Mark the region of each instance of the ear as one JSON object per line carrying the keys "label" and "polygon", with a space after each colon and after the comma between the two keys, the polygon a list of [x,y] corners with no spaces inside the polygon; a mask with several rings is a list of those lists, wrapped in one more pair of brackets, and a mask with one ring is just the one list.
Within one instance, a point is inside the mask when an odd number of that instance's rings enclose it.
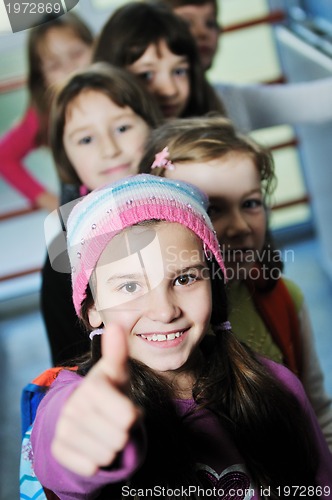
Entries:
{"label": "ear", "polygon": [[95,304],[89,309],[88,313],[88,317],[91,327],[96,328],[100,327],[101,326],[103,322],[101,316],[99,312],[96,308]]}

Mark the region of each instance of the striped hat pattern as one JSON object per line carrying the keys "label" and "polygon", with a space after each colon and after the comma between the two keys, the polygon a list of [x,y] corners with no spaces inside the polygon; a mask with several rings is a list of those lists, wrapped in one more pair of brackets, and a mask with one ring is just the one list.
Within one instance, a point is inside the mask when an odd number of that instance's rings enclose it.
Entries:
{"label": "striped hat pattern", "polygon": [[93,191],[82,199],[73,209],[69,217],[67,227],[67,243],[72,275],[73,301],[77,315],[80,316],[81,305],[86,295],[87,286],[92,273],[104,249],[114,236],[123,230],[140,222],[154,219],[179,223],[192,231],[201,239],[207,259],[214,256],[225,275],[225,271],[218,241],[210,219],[207,214],[208,198],[196,187],[188,183],[155,176],[147,174],[138,174],[107,185],[102,188]]}

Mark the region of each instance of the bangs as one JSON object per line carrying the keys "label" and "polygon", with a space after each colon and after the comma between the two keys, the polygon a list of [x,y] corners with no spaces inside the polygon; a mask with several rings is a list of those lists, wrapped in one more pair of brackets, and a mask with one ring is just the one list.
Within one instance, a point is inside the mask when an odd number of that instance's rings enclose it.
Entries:
{"label": "bangs", "polygon": [[196,45],[186,25],[180,18],[178,23],[166,16],[163,18],[151,15],[145,21],[149,26],[149,30],[142,30],[140,23],[136,23],[133,27],[127,41],[124,65],[130,65],[137,61],[145,52],[149,46],[154,45],[158,46],[161,41],[165,41],[168,48],[174,54],[187,57],[189,61],[195,60],[196,54]]}

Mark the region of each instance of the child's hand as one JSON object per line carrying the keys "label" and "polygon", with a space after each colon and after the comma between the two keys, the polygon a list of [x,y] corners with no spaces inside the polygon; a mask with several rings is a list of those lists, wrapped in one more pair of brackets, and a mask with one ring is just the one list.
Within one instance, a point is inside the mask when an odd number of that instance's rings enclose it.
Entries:
{"label": "child's hand", "polygon": [[72,471],[81,475],[88,476],[92,475],[102,466],[110,466],[119,451],[123,450],[128,440],[130,429],[140,416],[140,412],[126,396],[126,388],[128,380],[128,370],[127,366],[128,354],[128,344],[125,332],[119,326],[113,325],[106,328],[102,336],[102,357],[90,371],[82,383],[73,393],[66,403],[58,421],[52,447],[53,454],[60,463]]}
{"label": "child's hand", "polygon": [[59,206],[59,201],[58,197],[54,194],[49,192],[43,192],[36,198],[35,203],[38,208],[44,209],[50,212],[57,209]]}

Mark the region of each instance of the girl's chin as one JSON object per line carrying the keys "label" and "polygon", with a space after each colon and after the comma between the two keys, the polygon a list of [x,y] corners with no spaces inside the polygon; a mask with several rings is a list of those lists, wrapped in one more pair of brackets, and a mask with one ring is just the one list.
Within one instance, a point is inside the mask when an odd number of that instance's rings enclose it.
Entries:
{"label": "girl's chin", "polygon": [[149,368],[157,373],[162,377],[166,379],[173,376],[177,372],[181,372],[185,365],[184,360],[171,360],[167,363],[160,363],[159,361],[153,362],[154,361],[144,360],[139,360]]}
{"label": "girl's chin", "polygon": [[177,371],[181,371],[181,370],[184,365],[184,363],[178,363],[174,362],[176,363],[171,363],[163,365],[151,363],[145,363],[148,367],[156,372],[158,372],[161,376],[164,375],[166,376],[169,373],[173,373]]}

